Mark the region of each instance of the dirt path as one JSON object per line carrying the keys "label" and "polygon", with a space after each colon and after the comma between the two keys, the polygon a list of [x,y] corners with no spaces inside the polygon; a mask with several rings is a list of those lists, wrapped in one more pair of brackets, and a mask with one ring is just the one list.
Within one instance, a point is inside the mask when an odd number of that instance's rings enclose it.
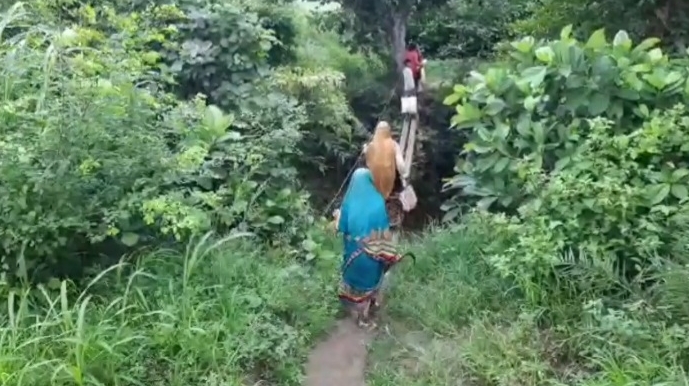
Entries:
{"label": "dirt path", "polygon": [[306,386],[365,386],[365,376],[367,345],[373,335],[358,327],[349,319],[339,321],[334,331],[311,352],[306,369]]}

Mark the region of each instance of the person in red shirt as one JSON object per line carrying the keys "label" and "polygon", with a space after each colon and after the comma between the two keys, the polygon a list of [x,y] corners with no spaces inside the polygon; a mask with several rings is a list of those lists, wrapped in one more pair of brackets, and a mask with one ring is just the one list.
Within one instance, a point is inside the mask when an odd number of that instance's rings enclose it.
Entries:
{"label": "person in red shirt", "polygon": [[416,44],[410,43],[407,47],[405,55],[405,61],[410,63],[417,89],[418,89],[420,81],[422,77],[422,72],[424,64],[424,60],[418,47]]}

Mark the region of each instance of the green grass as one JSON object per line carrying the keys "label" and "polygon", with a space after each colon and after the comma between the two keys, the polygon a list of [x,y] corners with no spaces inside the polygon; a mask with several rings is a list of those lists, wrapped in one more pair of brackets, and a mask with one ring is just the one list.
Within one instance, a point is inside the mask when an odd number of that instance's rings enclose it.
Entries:
{"label": "green grass", "polygon": [[261,380],[278,381],[280,385],[300,385],[303,361],[314,338],[328,329],[334,319],[335,305],[334,289],[336,269],[335,260],[323,260],[311,268],[306,268],[278,251],[262,250],[247,240],[230,240],[213,244],[210,240],[201,240],[184,252],[160,251],[147,254],[138,266],[117,265],[100,274],[78,295],[66,281],[57,289],[21,290],[10,294],[0,321],[0,381],[2,385],[30,386],[55,385],[144,385],[148,386],[233,385],[253,384]]}
{"label": "green grass", "polygon": [[[233,386],[258,384],[301,385],[306,355],[316,339],[330,328],[335,319],[338,253],[324,253],[307,265],[296,261],[290,250],[262,248],[251,239],[234,239],[221,241],[197,240],[184,253],[161,250],[144,254],[136,264],[123,263],[102,272],[78,291],[66,281],[58,288],[19,289],[10,293],[0,316],[0,384],[11,386],[123,385],[170,386],[194,385]],[[417,265],[406,261],[394,270],[379,335],[370,351],[367,379],[370,386],[474,385],[483,386],[546,385],[607,386],[648,385],[689,385],[684,367],[689,330],[681,320],[672,324],[663,318],[663,311],[632,297],[624,308],[605,313],[597,301],[562,298],[558,292],[550,292],[551,299],[537,307],[525,299],[513,283],[498,276],[480,249],[496,236],[480,228],[434,229],[407,244],[418,257]],[[335,238],[322,233],[319,249],[328,252],[339,251]]]}
{"label": "green grass", "polygon": [[635,385],[689,385],[681,360],[687,356],[680,343],[689,333],[688,327],[661,322],[662,316],[640,300],[630,299],[626,311],[596,312],[587,299],[566,301],[553,291],[550,304],[536,307],[521,296],[516,285],[495,275],[481,249],[493,235],[481,234],[478,230],[455,229],[434,232],[410,244],[420,259],[416,266],[405,264],[395,272],[388,297],[386,325],[371,349],[368,377],[371,386],[472,385],[486,386],[545,385],[620,386]]}

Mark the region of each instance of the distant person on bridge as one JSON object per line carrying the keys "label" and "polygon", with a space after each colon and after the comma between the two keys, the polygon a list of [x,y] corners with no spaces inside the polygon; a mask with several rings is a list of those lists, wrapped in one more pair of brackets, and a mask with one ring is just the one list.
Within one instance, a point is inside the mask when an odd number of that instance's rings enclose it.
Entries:
{"label": "distant person on bridge", "polygon": [[404,62],[409,64],[413,74],[417,91],[421,91],[421,82],[424,77],[423,75],[424,71],[425,60],[423,58],[419,48],[416,44],[410,43],[407,47],[405,55]]}
{"label": "distant person on bridge", "polygon": [[405,58],[403,73],[403,90],[401,98],[401,110],[402,114],[418,115],[417,86],[412,67],[412,63],[410,59]]}

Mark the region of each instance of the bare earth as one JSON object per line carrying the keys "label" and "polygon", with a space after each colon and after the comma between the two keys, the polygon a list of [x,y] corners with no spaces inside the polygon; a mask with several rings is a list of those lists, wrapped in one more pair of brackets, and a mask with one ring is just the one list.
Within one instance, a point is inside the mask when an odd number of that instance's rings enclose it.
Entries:
{"label": "bare earth", "polygon": [[306,386],[365,386],[365,376],[367,345],[373,334],[357,327],[352,320],[346,319],[339,321],[334,331],[311,352],[306,369]]}

